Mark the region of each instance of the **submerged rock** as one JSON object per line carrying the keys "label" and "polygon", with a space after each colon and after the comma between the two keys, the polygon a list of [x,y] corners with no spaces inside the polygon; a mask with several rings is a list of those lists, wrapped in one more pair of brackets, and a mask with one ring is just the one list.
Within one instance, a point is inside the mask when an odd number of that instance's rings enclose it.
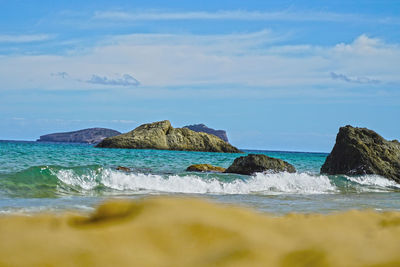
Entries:
{"label": "submerged rock", "polygon": [[321,173],[330,174],[362,175],[363,174],[375,174],[383,176],[400,183],[400,143],[396,140],[388,141],[375,132],[366,128],[358,128],[348,125],[340,128],[336,138],[336,142],[331,152],[327,158],[321,169]]}
{"label": "submerged rock", "polygon": [[116,169],[117,170],[126,172],[130,172],[132,170],[130,168],[122,166],[118,166]]}
{"label": "submerged rock", "polygon": [[150,149],[171,150],[201,151],[210,152],[242,153],[241,151],[228,143],[213,135],[201,132],[196,132],[186,128],[173,128],[168,120],[157,122],[142,125],[127,133],[105,139],[97,145],[97,147],[112,148]]}
{"label": "submerged rock", "polygon": [[203,132],[211,134],[216,136],[220,138],[226,142],[229,142],[228,139],[226,132],[227,131],[221,130],[217,130],[210,128],[203,124],[196,124],[192,125],[184,126],[184,128],[187,128],[196,132]]}
{"label": "submerged rock", "polygon": [[241,157],[235,159],[233,163],[225,172],[228,173],[235,173],[249,175],[258,172],[270,171],[273,172],[287,172],[292,173],[296,172],[295,167],[285,161],[267,156],[262,154],[249,154],[249,155]]}
{"label": "submerged rock", "polygon": [[77,131],[58,133],[49,134],[41,136],[37,141],[40,142],[59,142],[80,143],[86,143],[95,144],[101,142],[105,138],[115,136],[121,134],[120,132],[111,129],[103,128],[89,128],[87,129],[79,130]]}
{"label": "submerged rock", "polygon": [[190,166],[185,170],[188,171],[205,172],[224,172],[225,170],[226,169],[218,166],[214,166],[210,164],[195,164]]}

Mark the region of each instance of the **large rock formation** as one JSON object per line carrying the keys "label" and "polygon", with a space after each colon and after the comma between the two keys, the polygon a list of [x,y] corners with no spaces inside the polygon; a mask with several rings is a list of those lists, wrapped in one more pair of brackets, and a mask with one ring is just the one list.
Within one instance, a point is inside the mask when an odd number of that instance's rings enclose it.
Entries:
{"label": "large rock formation", "polygon": [[375,132],[366,128],[356,128],[349,125],[340,128],[336,138],[336,142],[331,153],[327,158],[321,169],[321,173],[330,174],[344,174],[349,175],[372,174],[377,174],[391,179],[400,183],[400,143],[396,140],[388,141]]}
{"label": "large rock formation", "polygon": [[214,135],[220,138],[226,142],[229,142],[228,139],[226,132],[227,131],[221,130],[217,130],[210,128],[203,124],[196,124],[192,125],[184,126],[184,128],[187,128],[196,132],[203,132]]}
{"label": "large rock formation", "polygon": [[213,135],[201,132],[195,132],[187,128],[173,128],[168,120],[158,122],[146,124],[144,124],[127,133],[105,139],[97,145],[97,147],[114,148],[150,149],[173,150],[199,151],[212,152],[219,152],[238,153],[242,152],[228,143]]}
{"label": "large rock formation", "polygon": [[105,138],[115,136],[121,134],[120,132],[111,129],[101,128],[91,128],[71,132],[57,133],[49,134],[41,136],[37,141],[40,142],[61,142],[82,143],[86,143],[95,144],[101,142]]}
{"label": "large rock formation", "polygon": [[249,155],[241,157],[235,159],[233,163],[225,172],[228,173],[236,173],[241,174],[250,175],[256,172],[262,172],[266,171],[275,172],[286,172],[293,173],[297,170],[290,164],[285,161],[267,156],[262,154],[249,154]]}

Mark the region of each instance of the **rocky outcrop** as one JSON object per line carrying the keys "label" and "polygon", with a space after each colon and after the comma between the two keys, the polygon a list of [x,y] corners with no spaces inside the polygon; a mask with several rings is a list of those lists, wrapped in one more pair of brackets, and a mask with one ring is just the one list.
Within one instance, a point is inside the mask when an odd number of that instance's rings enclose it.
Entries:
{"label": "rocky outcrop", "polygon": [[241,151],[228,143],[213,135],[201,132],[195,132],[187,128],[173,128],[168,120],[146,124],[144,124],[127,133],[105,139],[97,145],[97,147],[112,148],[150,149],[171,150],[201,151],[210,152],[240,153]]}
{"label": "rocky outcrop", "polygon": [[349,125],[340,128],[336,138],[336,142],[332,151],[327,158],[321,169],[321,173],[328,174],[340,174],[351,175],[374,174],[383,176],[400,183],[400,143],[396,140],[392,141],[388,141],[375,132],[366,128],[357,128]]}
{"label": "rocky outcrop", "polygon": [[60,133],[56,133],[40,136],[40,139],[36,140],[39,142],[59,142],[80,143],[84,143],[97,144],[105,138],[115,136],[121,134],[120,132],[111,129],[101,128],[90,128],[76,131]]}
{"label": "rocky outcrop", "polygon": [[196,164],[189,166],[186,170],[186,171],[203,172],[224,172],[225,170],[226,169],[218,166],[214,166],[210,164]]}
{"label": "rocky outcrop", "polygon": [[285,161],[267,156],[262,154],[249,154],[249,155],[241,157],[235,159],[233,163],[225,172],[228,173],[236,173],[241,174],[250,175],[256,172],[262,172],[266,171],[273,172],[287,172],[292,173],[296,172],[295,167]]}
{"label": "rocky outcrop", "polygon": [[220,138],[226,142],[229,142],[228,139],[226,132],[227,131],[221,130],[217,130],[210,128],[203,124],[196,124],[192,125],[184,126],[184,127],[196,132],[203,132],[214,135]]}

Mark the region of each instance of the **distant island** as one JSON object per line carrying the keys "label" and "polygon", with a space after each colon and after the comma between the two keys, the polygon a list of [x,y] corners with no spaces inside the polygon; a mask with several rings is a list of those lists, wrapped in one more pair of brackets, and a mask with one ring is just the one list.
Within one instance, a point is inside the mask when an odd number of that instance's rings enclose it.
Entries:
{"label": "distant island", "polygon": [[58,142],[79,143],[83,143],[96,144],[102,141],[103,139],[122,134],[115,130],[104,128],[89,128],[85,129],[76,131],[59,133],[54,133],[40,136],[40,138],[36,140],[39,142]]}
{"label": "distant island", "polygon": [[[75,143],[83,143],[96,144],[100,143],[103,139],[116,136],[121,134],[121,132],[112,129],[102,128],[90,128],[74,131],[69,132],[53,133],[40,136],[41,137],[35,141],[40,142],[52,142]],[[216,130],[208,127],[204,124],[194,124],[192,125],[188,125],[183,127],[191,130],[195,132],[200,132],[210,134],[219,138],[228,143],[228,138],[225,130]]]}
{"label": "distant island", "polygon": [[228,138],[225,130],[216,130],[208,127],[204,124],[195,124],[193,125],[184,126],[183,128],[187,128],[193,131],[198,132],[202,132],[206,133],[211,134],[218,137],[224,141],[229,143]]}

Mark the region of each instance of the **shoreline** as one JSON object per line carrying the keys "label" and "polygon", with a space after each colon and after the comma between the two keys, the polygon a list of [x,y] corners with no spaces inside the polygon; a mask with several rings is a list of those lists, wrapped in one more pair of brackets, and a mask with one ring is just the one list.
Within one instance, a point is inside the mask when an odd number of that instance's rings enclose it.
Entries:
{"label": "shoreline", "polygon": [[368,210],[339,212],[326,215],[318,214],[289,214],[282,216],[276,216],[233,205],[219,204],[199,198],[165,197],[150,197],[134,201],[130,200],[112,200],[101,205],[91,214],[78,214],[64,213],[60,215],[46,213],[30,216],[0,215],[0,266],[108,266],[112,264],[118,266],[261,266],[267,264],[271,266],[381,266],[398,266],[400,259],[398,252],[400,248],[400,212],[380,212]]}

